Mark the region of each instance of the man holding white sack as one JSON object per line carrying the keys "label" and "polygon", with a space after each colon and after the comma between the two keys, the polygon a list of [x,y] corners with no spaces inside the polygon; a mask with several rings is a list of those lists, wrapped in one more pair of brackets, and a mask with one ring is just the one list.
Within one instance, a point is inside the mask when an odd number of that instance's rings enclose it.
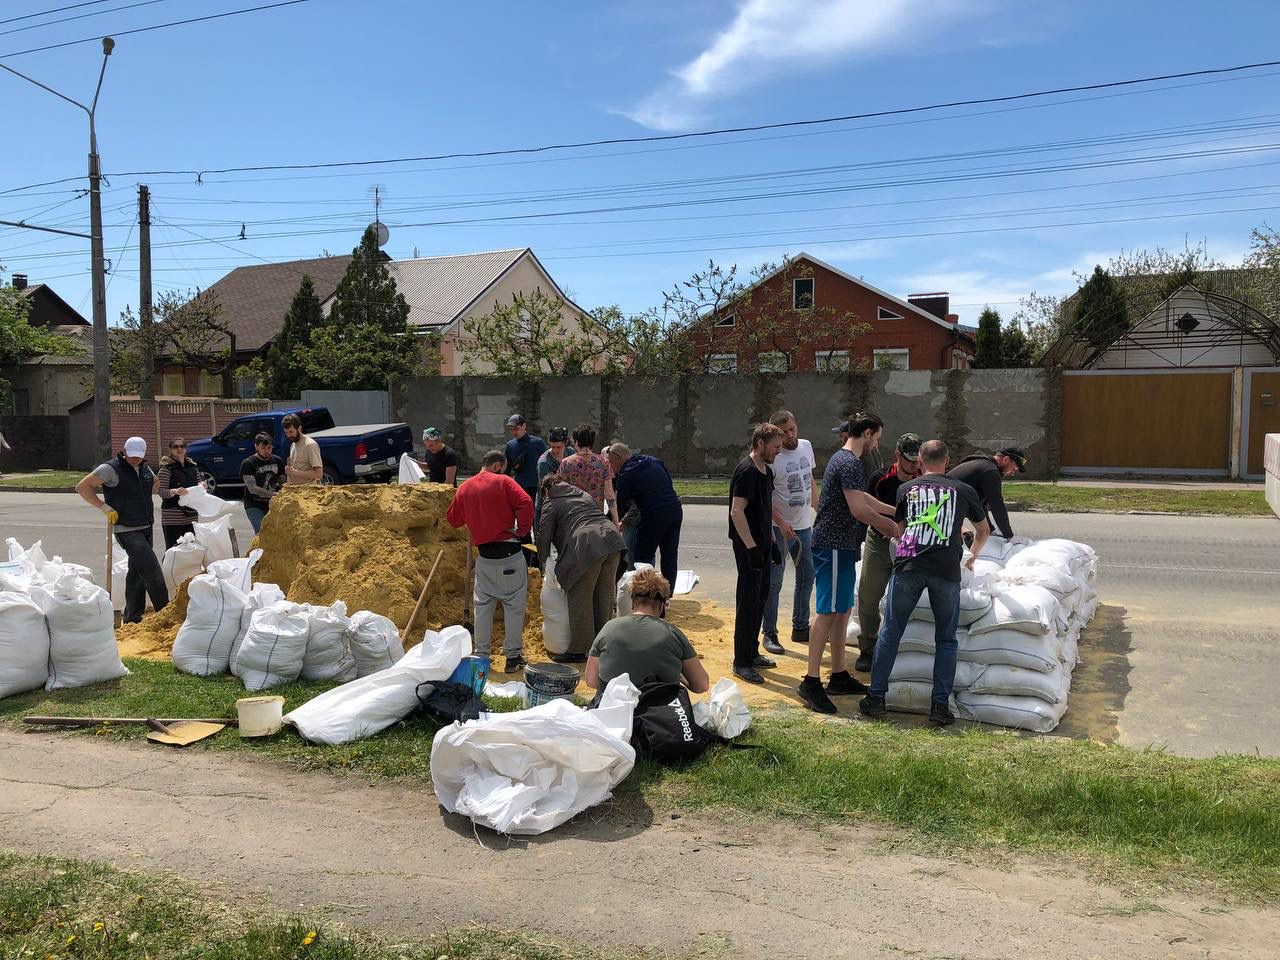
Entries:
{"label": "man holding white sack", "polygon": [[121,453],[111,460],[100,465],[77,484],[76,491],[88,503],[105,514],[109,524],[115,525],[114,537],[128,557],[123,620],[127,623],[141,621],[148,595],[156,612],[162,609],[170,602],[160,563],[153,549],[154,507],[152,492],[156,477],[150,466],[145,463],[147,445],[143,438],[135,436],[127,439]]}
{"label": "man holding white sack", "polygon": [[[903,485],[897,494],[897,532],[893,571],[888,587],[884,620],[876,645],[871,674],[870,693],[859,702],[860,713],[875,718],[886,714],[885,696],[903,632],[923,592],[927,589],[936,629],[930,723],[941,727],[955,722],[948,705],[954,684],[958,649],[956,634],[960,612],[961,566],[964,547],[963,528],[966,518],[974,526],[973,556],[980,552],[991,531],[979,494],[965,483],[946,475],[949,450],[942,440],[930,440],[919,447],[922,476]],[[972,555],[966,564],[972,569]]]}

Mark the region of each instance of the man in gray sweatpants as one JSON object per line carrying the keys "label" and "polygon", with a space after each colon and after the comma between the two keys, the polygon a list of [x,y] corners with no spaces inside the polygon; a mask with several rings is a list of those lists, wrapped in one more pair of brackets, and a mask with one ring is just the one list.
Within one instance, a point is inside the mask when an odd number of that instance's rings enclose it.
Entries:
{"label": "man in gray sweatpants", "polygon": [[530,533],[533,517],[533,500],[504,472],[506,460],[504,451],[493,450],[484,455],[482,471],[459,486],[447,512],[447,521],[455,528],[466,526],[479,555],[476,561],[473,598],[475,606],[475,647],[482,654],[487,654],[491,648],[493,615],[497,603],[503,604],[505,674],[523,670],[522,638],[528,587],[527,567],[519,540]]}

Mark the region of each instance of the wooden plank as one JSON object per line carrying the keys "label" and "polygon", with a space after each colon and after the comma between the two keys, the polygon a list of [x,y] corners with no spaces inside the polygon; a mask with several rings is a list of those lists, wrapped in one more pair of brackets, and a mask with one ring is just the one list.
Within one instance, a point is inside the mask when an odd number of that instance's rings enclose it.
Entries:
{"label": "wooden plank", "polygon": [[1245,401],[1249,406],[1248,462],[1246,472],[1252,475],[1262,474],[1264,470],[1265,438],[1268,433],[1280,433],[1280,373],[1269,373],[1253,372],[1250,381],[1250,391]]}

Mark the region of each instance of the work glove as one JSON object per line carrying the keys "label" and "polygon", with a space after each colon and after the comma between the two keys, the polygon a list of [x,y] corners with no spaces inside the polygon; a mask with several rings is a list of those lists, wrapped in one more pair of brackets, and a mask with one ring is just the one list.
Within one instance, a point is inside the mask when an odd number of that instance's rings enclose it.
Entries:
{"label": "work glove", "polygon": [[763,547],[758,545],[749,549],[747,559],[749,569],[758,572],[764,570],[769,559],[769,552]]}
{"label": "work glove", "polygon": [[770,547],[770,560],[773,565],[781,565],[783,561],[782,553],[775,541]]}
{"label": "work glove", "polygon": [[109,524],[114,525],[118,523],[119,519],[119,513],[105,504],[101,508],[108,521]]}

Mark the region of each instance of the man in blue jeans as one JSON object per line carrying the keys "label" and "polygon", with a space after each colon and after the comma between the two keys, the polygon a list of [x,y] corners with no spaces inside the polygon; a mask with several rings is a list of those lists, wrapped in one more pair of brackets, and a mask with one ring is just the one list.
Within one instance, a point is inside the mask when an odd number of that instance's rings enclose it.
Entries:
{"label": "man in blue jeans", "polygon": [[935,624],[935,648],[930,723],[945,727],[956,720],[948,706],[954,683],[957,657],[956,632],[959,614],[964,521],[968,519],[976,530],[967,567],[971,568],[991,531],[979,495],[968,485],[945,475],[950,450],[942,440],[931,440],[920,446],[921,477],[899,487],[896,506],[897,534],[892,575],[887,590],[885,615],[874,651],[869,694],[858,703],[861,714],[875,718],[886,715],[885,698],[903,631],[922,593],[927,589]]}
{"label": "man in blue jeans", "polygon": [[783,447],[772,463],[774,483],[772,510],[774,541],[778,546],[781,563],[771,564],[770,588],[764,611],[763,646],[769,653],[780,654],[785,652],[780,642],[777,622],[787,557],[791,557],[795,570],[791,642],[807,645],[809,640],[810,597],[814,586],[814,569],[812,545],[812,526],[818,500],[818,489],[814,481],[816,462],[810,441],[798,438],[798,422],[789,410],[779,410],[770,419],[770,423],[783,431]]}

